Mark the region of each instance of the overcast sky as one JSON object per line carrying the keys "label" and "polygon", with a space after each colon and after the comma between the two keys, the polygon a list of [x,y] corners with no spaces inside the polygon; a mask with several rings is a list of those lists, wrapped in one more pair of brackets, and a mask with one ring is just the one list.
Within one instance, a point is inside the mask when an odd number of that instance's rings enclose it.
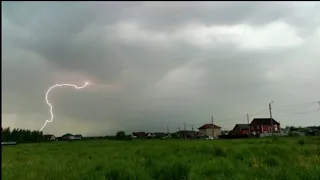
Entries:
{"label": "overcast sky", "polygon": [[[2,126],[7,127],[25,128],[38,130],[50,116],[49,109],[44,100],[45,93],[49,87],[57,83],[72,83],[81,86],[87,79],[92,83],[81,91],[66,87],[54,89],[49,97],[54,109],[55,119],[44,128],[44,132],[59,135],[69,132],[87,135],[101,135],[112,134],[119,130],[132,131],[163,131],[167,125],[173,132],[186,123],[188,130],[209,122],[213,115],[215,124],[230,129],[237,123],[246,123],[245,113],[249,113],[251,118],[258,117],[268,117],[268,103],[273,100],[273,117],[284,125],[319,125],[320,113],[315,111],[319,107],[316,103],[320,98],[320,3],[314,2],[83,2],[3,2],[2,10]],[[292,114],[311,111],[304,114]],[[283,107],[296,104],[297,106]]]}

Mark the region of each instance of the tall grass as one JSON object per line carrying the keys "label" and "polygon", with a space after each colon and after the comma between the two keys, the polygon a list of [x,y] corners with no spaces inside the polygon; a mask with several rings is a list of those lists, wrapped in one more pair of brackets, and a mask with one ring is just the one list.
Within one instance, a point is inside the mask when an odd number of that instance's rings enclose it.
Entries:
{"label": "tall grass", "polygon": [[262,180],[266,179],[301,180],[305,179],[312,180],[320,179],[320,139],[313,137],[305,137],[303,138],[281,138],[274,140],[265,138],[242,140],[214,140],[210,141],[186,140],[173,140],[163,141],[159,140],[133,141],[110,141],[106,140],[65,142],[34,144],[26,144],[2,148],[2,178],[6,180],[15,180],[19,179],[28,180],[104,180],[186,180],[246,180],[251,179]]}

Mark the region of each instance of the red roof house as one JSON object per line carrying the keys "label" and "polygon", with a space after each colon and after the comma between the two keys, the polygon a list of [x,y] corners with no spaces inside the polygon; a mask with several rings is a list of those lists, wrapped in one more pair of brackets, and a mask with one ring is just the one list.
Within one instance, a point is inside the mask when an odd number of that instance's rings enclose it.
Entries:
{"label": "red roof house", "polygon": [[250,124],[251,131],[253,132],[253,131],[259,134],[260,133],[271,133],[273,128],[275,133],[276,132],[280,131],[280,123],[273,119],[272,120],[273,126],[272,128],[271,119],[269,118],[254,118]]}

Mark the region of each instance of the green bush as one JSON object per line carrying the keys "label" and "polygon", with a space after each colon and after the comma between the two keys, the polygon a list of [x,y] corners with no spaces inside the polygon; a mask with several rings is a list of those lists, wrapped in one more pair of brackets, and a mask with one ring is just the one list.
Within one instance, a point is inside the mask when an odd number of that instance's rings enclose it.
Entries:
{"label": "green bush", "polygon": [[298,140],[298,144],[302,146],[306,143],[305,142],[303,139],[299,139],[301,140]]}
{"label": "green bush", "polygon": [[290,137],[299,137],[301,136],[297,133],[293,132],[289,132],[288,135]]}

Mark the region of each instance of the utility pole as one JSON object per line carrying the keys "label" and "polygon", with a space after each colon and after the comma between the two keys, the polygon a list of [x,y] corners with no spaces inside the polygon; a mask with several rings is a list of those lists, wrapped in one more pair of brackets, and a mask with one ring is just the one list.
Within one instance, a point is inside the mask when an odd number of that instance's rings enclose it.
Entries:
{"label": "utility pole", "polygon": [[169,130],[169,126],[167,126],[167,133],[169,134],[170,133]]}
{"label": "utility pole", "polygon": [[317,110],[320,110],[320,101],[318,101],[319,109]]}
{"label": "utility pole", "polygon": [[274,128],[273,123],[272,112],[271,103],[274,103],[272,100],[269,104],[269,106],[270,118],[272,129],[272,136],[274,136]]}
{"label": "utility pole", "polygon": [[178,128],[179,134],[179,138],[181,138],[181,130],[179,126]]}
{"label": "utility pole", "polygon": [[186,131],[186,123],[184,123],[184,131]]}
{"label": "utility pole", "polygon": [[250,124],[249,120],[250,122],[249,118],[249,114],[248,113],[246,114],[247,118],[247,122],[249,130],[249,136],[251,136],[251,129]]}
{"label": "utility pole", "polygon": [[211,116],[211,120],[212,128],[212,136],[214,139],[214,127],[213,120],[213,116]]}
{"label": "utility pole", "polygon": [[279,129],[278,130],[281,135],[282,130],[281,132],[281,121],[279,121]]}
{"label": "utility pole", "polygon": [[194,131],[194,125],[192,123],[192,131]]}

